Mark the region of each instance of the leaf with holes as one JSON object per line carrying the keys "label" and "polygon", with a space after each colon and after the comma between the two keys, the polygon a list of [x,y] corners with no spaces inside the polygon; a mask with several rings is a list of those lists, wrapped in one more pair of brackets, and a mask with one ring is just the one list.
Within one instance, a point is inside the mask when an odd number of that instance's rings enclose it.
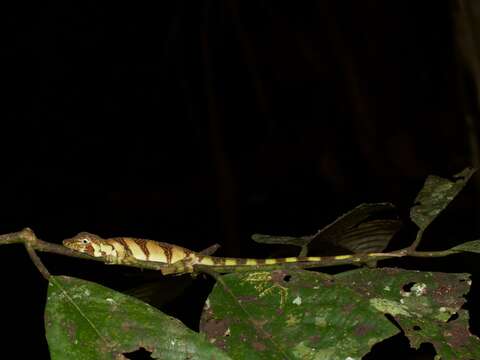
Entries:
{"label": "leaf with holes", "polygon": [[391,315],[402,328],[409,339],[411,346],[418,349],[423,342],[432,343],[438,354],[443,359],[480,359],[480,339],[469,332],[468,312],[460,308],[466,302],[464,295],[469,292],[470,285],[469,274],[412,271],[386,268],[382,269],[362,269],[355,272],[361,281],[356,280],[353,284],[351,274],[345,273],[337,276],[338,280],[347,285],[351,285],[353,290],[367,301],[380,312]]}
{"label": "leaf with holes", "polygon": [[386,268],[382,269],[360,269],[340,274],[329,278],[322,274],[301,270],[265,272],[237,273],[223,276],[226,287],[218,282],[206,302],[201,321],[201,329],[211,341],[235,359],[322,359],[327,360],[352,358],[357,360],[368,353],[373,345],[396,334],[399,330],[384,314],[390,314],[403,329],[415,348],[423,342],[432,342],[439,353],[446,358],[463,358],[459,355],[469,355],[473,358],[480,358],[480,340],[468,332],[468,318],[466,312],[460,309],[465,300],[462,296],[468,291],[467,275],[420,272]]}
{"label": "leaf with holes", "polygon": [[360,358],[367,353],[374,344],[395,334],[399,331],[388,319],[360,297],[348,286],[339,285],[325,278],[322,274],[300,270],[295,271],[254,272],[243,274],[231,274],[223,277],[229,292],[218,282],[208,299],[201,320],[201,329],[211,341],[229,354],[233,359],[333,359]]}
{"label": "leaf with holes", "polygon": [[64,276],[55,276],[50,279],[45,316],[46,335],[52,359],[65,359],[68,353],[68,359],[127,359],[122,354],[143,348],[150,352],[152,358],[171,359],[230,359],[227,355],[207,342],[202,336],[187,328],[179,321],[136,299],[91,282]]}
{"label": "leaf with holes", "polygon": [[428,176],[423,187],[415,199],[415,204],[410,211],[410,218],[421,230],[425,230],[435,218],[439,215],[464,187],[472,175],[475,173],[476,169],[466,168],[461,172],[453,176],[454,181],[447,179],[432,175]]}

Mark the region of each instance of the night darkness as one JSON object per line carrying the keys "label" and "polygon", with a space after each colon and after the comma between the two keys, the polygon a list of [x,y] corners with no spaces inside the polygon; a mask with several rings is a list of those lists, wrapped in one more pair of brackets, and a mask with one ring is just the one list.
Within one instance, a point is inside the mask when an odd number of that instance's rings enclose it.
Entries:
{"label": "night darkness", "polygon": [[[153,5],[138,3],[108,5],[95,2],[13,5],[1,14],[4,22],[1,120],[0,234],[31,228],[41,239],[57,243],[84,230],[104,236],[132,236],[161,240],[199,250],[215,243],[222,244],[219,255],[241,257],[269,256],[273,252],[249,239],[252,233],[309,235],[362,202],[393,202],[406,224],[393,248],[409,244],[415,226],[408,222],[408,210],[429,173],[448,177],[475,163],[470,140],[475,130],[468,130],[466,115],[478,121],[475,84],[460,54],[457,27],[458,1],[363,1],[341,2],[332,0],[291,2],[226,0],[189,2],[180,0]],[[2,351],[33,349],[39,358],[48,358],[43,319],[47,285],[21,245],[0,247]],[[442,249],[480,237],[479,214],[480,186],[478,173],[456,200],[429,228],[421,249]],[[40,253],[51,273],[82,277],[123,291],[152,274]],[[412,269],[472,273],[473,284],[469,299],[472,331],[479,335],[480,314],[474,305],[480,300],[479,256],[460,255],[446,259],[397,261],[384,264]],[[213,282],[199,278],[184,285],[178,298],[159,307],[195,329],[203,302]],[[401,336],[386,345],[414,358]]]}

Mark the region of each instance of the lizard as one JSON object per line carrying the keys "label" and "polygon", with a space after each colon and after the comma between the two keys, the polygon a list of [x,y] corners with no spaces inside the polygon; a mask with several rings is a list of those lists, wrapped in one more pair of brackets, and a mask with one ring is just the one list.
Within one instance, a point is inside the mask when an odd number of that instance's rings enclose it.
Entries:
{"label": "lizard", "polygon": [[305,256],[261,259],[249,258],[216,257],[204,252],[196,252],[180,246],[152,240],[129,237],[116,237],[104,239],[97,235],[86,232],[82,232],[71,238],[63,240],[63,245],[69,249],[95,257],[103,258],[109,264],[127,264],[130,259],[159,263],[170,269],[165,274],[175,274],[194,273],[196,264],[216,270],[229,272],[238,268],[255,270],[282,265],[291,265],[301,268],[329,266],[352,263],[365,263],[369,261],[395,257],[400,255],[393,253],[370,253],[329,256]]}

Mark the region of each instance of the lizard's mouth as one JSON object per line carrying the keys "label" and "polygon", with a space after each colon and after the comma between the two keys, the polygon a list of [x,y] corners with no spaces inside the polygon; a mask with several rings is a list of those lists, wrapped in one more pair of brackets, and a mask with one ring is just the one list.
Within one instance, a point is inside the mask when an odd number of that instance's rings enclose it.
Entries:
{"label": "lizard's mouth", "polygon": [[92,244],[85,244],[74,241],[68,240],[64,240],[63,243],[64,246],[72,250],[74,250],[80,252],[85,253],[91,256],[94,256],[95,250],[94,252],[94,248]]}
{"label": "lizard's mouth", "polygon": [[62,244],[66,247],[74,250],[78,250],[78,244],[75,243],[70,240],[63,240]]}

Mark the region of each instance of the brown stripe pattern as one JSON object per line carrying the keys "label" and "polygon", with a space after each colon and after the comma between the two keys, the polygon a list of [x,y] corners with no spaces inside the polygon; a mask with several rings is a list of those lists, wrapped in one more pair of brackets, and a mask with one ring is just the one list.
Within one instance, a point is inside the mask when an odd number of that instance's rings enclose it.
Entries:
{"label": "brown stripe pattern", "polygon": [[168,247],[166,244],[162,244],[161,247],[167,260],[167,263],[170,264],[172,263],[172,256],[173,252],[172,250],[172,246],[168,245]]}
{"label": "brown stripe pattern", "polygon": [[147,246],[147,241],[142,239],[138,239],[134,238],[134,242],[139,246],[141,250],[144,254],[146,258],[146,260],[149,260],[150,254],[150,252]]}
{"label": "brown stripe pattern", "polygon": [[[323,259],[327,262],[353,259],[353,255],[343,255],[323,258],[314,256],[310,257],[293,257],[270,259],[237,258],[217,257],[200,254],[179,246],[143,239],[123,237],[104,239],[92,234],[83,233],[75,237],[64,241],[65,246],[77,251],[89,254],[96,257],[109,257],[115,259],[120,263],[130,257],[139,260],[156,262],[173,265],[171,273],[192,272],[195,264],[210,266],[225,266],[223,267],[273,265],[286,263],[309,262],[320,263]],[[396,224],[384,222],[380,223],[371,221],[368,226],[377,229],[363,234],[366,227],[359,226],[350,233],[353,237],[346,243],[353,244],[358,248],[363,248],[358,244],[378,244],[375,240],[377,236],[383,238],[389,233],[388,229],[394,228]],[[369,237],[367,233],[375,235]]]}
{"label": "brown stripe pattern", "polygon": [[[131,252],[130,248],[124,238],[120,237],[121,238],[116,238],[111,240],[114,241],[118,243],[122,246],[123,250],[123,257],[128,256],[133,256],[132,252]],[[122,254],[116,254],[119,256]]]}

